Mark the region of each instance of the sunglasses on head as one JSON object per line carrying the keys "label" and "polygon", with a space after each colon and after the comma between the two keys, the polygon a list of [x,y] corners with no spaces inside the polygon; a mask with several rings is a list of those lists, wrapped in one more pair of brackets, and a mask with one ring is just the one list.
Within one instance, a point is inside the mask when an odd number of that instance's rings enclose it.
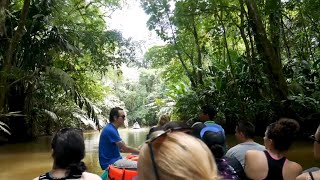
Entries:
{"label": "sunglasses on head", "polygon": [[83,130],[79,128],[72,128],[66,127],[68,128],[62,128],[57,132],[64,133],[68,131],[73,130],[81,134],[82,135],[83,134]]}
{"label": "sunglasses on head", "polygon": [[161,138],[159,137],[164,137],[168,134],[174,132],[183,132],[189,134],[193,133],[191,128],[186,128],[178,127],[176,128],[172,128],[165,131],[156,131],[152,133],[151,138],[144,142],[148,145],[152,162],[152,164],[156,178],[158,180],[160,180],[160,177],[158,172],[156,163],[155,161],[154,152],[153,148],[152,143],[159,139]]}
{"label": "sunglasses on head", "polygon": [[315,137],[315,135],[311,135],[309,138],[318,143],[319,144],[320,144],[320,140],[317,140]]}

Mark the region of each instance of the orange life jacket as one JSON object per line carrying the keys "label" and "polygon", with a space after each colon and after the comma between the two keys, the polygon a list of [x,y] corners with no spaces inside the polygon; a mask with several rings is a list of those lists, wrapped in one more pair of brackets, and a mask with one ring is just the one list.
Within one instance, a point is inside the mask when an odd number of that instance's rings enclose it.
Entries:
{"label": "orange life jacket", "polygon": [[128,154],[126,158],[131,160],[134,161],[138,161],[139,157],[140,156],[129,154]]}
{"label": "orange life jacket", "polygon": [[121,168],[113,167],[115,166],[110,165],[108,171],[109,171],[108,176],[108,180],[131,180],[135,177],[138,176],[138,172],[137,170]]}

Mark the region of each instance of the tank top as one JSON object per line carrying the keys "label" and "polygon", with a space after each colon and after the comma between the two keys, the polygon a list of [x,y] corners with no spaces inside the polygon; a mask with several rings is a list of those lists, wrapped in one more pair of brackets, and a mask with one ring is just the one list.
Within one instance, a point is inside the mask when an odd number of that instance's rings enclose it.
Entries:
{"label": "tank top", "polygon": [[81,179],[82,175],[68,175],[67,177],[58,179],[51,177],[49,172],[48,172],[44,174],[40,176],[39,175],[39,180],[76,180]]}
{"label": "tank top", "polygon": [[268,151],[264,151],[265,154],[268,162],[268,173],[266,178],[264,179],[267,180],[284,180],[282,172],[284,164],[286,160],[286,157],[282,157],[282,158],[277,160],[271,157],[271,156]]}

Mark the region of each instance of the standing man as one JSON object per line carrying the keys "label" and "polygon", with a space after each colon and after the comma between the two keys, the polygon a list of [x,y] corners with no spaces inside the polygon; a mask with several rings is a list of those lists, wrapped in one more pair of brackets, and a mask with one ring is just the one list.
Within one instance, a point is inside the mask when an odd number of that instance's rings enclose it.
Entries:
{"label": "standing man", "polygon": [[201,122],[206,126],[215,126],[219,128],[223,129],[221,125],[217,124],[214,119],[217,113],[216,109],[213,106],[209,105],[204,105],[206,106],[202,106],[201,109],[199,116],[200,122]]}
{"label": "standing man", "polygon": [[255,128],[253,124],[249,122],[239,122],[235,130],[235,136],[237,140],[240,144],[237,145],[228,150],[226,154],[227,157],[235,157],[241,164],[244,168],[245,159],[245,155],[248,150],[255,150],[264,151],[265,149],[265,147],[255,142],[254,143]]}
{"label": "standing man", "polygon": [[217,113],[217,112],[214,107],[213,107],[209,105],[204,105],[206,106],[202,106],[201,109],[199,116],[200,121],[204,123],[214,124],[215,123],[214,119]]}
{"label": "standing man", "polygon": [[138,154],[139,150],[126,145],[122,140],[118,132],[118,128],[122,126],[124,124],[125,116],[124,110],[118,107],[116,107],[112,109],[111,110],[109,118],[109,122],[106,127],[104,127],[100,136],[99,147],[99,160],[101,168],[104,170],[110,165],[113,165],[119,167],[126,168],[126,167],[134,168],[138,167],[136,161],[126,160],[128,159],[122,159],[120,152],[127,153],[133,153]]}

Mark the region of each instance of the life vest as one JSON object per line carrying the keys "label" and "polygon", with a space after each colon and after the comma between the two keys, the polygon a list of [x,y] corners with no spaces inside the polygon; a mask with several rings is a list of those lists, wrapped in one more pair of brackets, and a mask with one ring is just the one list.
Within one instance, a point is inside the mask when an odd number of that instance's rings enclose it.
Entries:
{"label": "life vest", "polygon": [[[108,171],[108,180],[131,180],[138,175],[137,169],[132,169],[120,168],[110,165]],[[126,158],[127,159],[134,161],[138,161],[139,157],[139,156],[131,154],[128,154]]]}
{"label": "life vest", "polygon": [[108,180],[131,180],[135,177],[138,176],[138,171],[136,169],[132,169],[118,168],[111,165],[110,165],[108,169],[109,173],[108,171]]}
{"label": "life vest", "polygon": [[131,160],[134,161],[138,161],[139,157],[140,156],[129,154],[128,154],[126,158]]}

